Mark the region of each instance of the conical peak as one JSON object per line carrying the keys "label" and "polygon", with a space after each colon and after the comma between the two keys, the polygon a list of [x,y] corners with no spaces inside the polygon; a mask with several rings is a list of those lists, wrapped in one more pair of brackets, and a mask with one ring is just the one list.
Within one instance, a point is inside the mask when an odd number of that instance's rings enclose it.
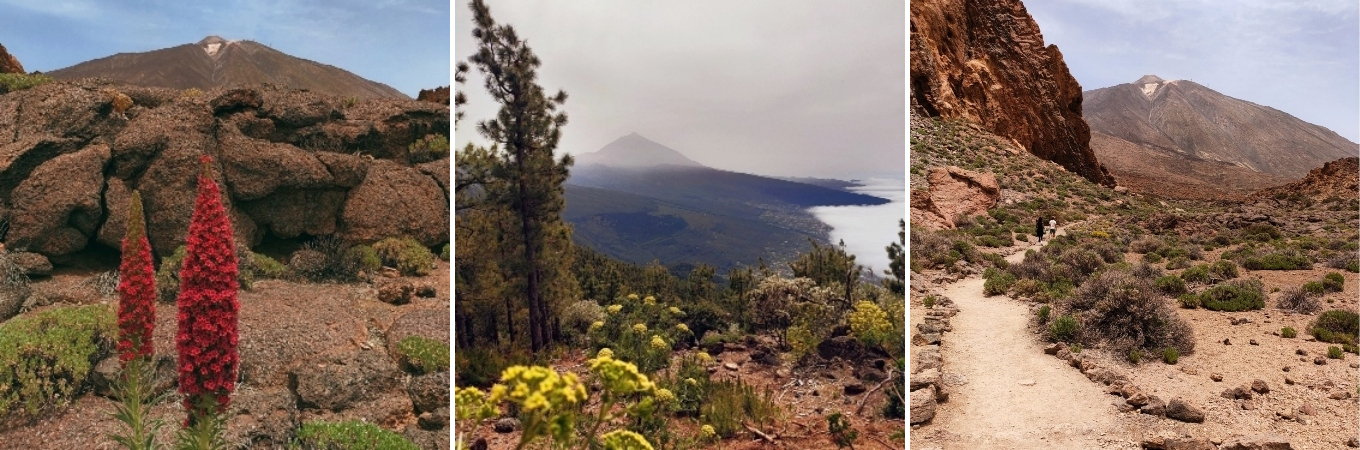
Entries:
{"label": "conical peak", "polygon": [[1149,74],[1143,76],[1133,83],[1139,85],[1146,84],[1150,84],[1161,83],[1165,80],[1155,75]]}
{"label": "conical peak", "polygon": [[206,37],[197,43],[197,45],[218,44],[227,43],[229,41],[219,36],[211,35]]}

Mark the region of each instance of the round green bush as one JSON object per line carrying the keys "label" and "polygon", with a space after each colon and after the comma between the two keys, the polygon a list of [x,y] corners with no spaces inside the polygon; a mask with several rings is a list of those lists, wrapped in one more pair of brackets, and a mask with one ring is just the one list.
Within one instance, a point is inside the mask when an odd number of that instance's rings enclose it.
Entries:
{"label": "round green bush", "polygon": [[1160,290],[1170,295],[1177,295],[1186,293],[1187,291],[1186,285],[1183,279],[1175,275],[1168,275],[1156,279],[1154,285]]}
{"label": "round green bush", "polygon": [[1309,326],[1309,332],[1320,341],[1331,343],[1348,344],[1356,344],[1357,336],[1360,331],[1360,315],[1353,311],[1336,309],[1324,312],[1315,319]]}
{"label": "round green bush", "polygon": [[1162,257],[1156,253],[1149,253],[1144,255],[1143,261],[1149,263],[1159,263],[1163,261]]}
{"label": "round green bush", "polygon": [[410,336],[399,341],[397,351],[399,358],[406,367],[410,368],[413,373],[420,374],[447,371],[450,363],[450,349],[448,345],[437,340],[429,339],[419,336]]}
{"label": "round green bush", "polygon": [[1297,335],[1297,331],[1291,327],[1283,327],[1281,331],[1281,336],[1285,338],[1295,338]]}
{"label": "round green bush", "polygon": [[1218,311],[1227,311],[1232,312],[1261,309],[1265,306],[1265,296],[1262,284],[1259,280],[1251,279],[1244,280],[1233,280],[1213,286],[1200,294],[1200,303],[1207,309]]}
{"label": "round green bush", "polygon": [[308,422],[298,429],[297,439],[300,449],[320,450],[418,450],[417,446],[401,435],[368,422],[353,420],[342,422]]}
{"label": "round green bush", "polygon": [[1051,311],[1051,307],[1048,305],[1044,305],[1039,308],[1038,313],[1038,319],[1040,324],[1045,324],[1048,322]]}
{"label": "round green bush", "polygon": [[1335,346],[1328,346],[1328,358],[1333,359],[1342,359],[1344,356],[1344,354],[1341,347]]}
{"label": "round green bush", "polygon": [[1174,365],[1178,362],[1179,352],[1176,348],[1169,347],[1162,350],[1163,362]]}
{"label": "round green bush", "polygon": [[73,400],[86,385],[95,363],[108,356],[112,351],[117,334],[116,320],[110,307],[105,305],[60,307],[14,318],[0,325],[0,423],[13,414],[22,414],[31,417],[45,410],[62,406]]}
{"label": "round green bush", "polygon": [[1070,315],[1064,315],[1055,320],[1050,327],[1051,336],[1058,341],[1069,341],[1073,339],[1077,332],[1078,325],[1076,319]]}
{"label": "round green bush", "polygon": [[414,276],[426,276],[433,270],[434,256],[432,252],[413,238],[405,237],[403,238],[386,238],[373,245],[383,264],[389,266],[397,268],[403,275]]}
{"label": "round green bush", "polygon": [[344,258],[346,270],[351,276],[356,275],[361,271],[368,275],[372,275],[382,268],[382,261],[377,252],[373,247],[365,245],[356,245],[346,250]]}
{"label": "round green bush", "polygon": [[1322,286],[1325,291],[1334,292],[1340,292],[1343,290],[1344,282],[1344,276],[1337,272],[1332,272],[1327,274],[1322,282]]}

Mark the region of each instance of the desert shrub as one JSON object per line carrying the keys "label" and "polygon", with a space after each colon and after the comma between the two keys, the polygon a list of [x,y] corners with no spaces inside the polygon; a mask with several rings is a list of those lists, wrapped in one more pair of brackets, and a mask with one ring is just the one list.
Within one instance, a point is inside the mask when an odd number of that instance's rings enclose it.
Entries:
{"label": "desert shrub", "polygon": [[418,450],[417,446],[400,434],[382,428],[372,423],[355,420],[341,422],[307,422],[297,430],[297,447],[304,450],[354,450],[365,449]]}
{"label": "desert shrub", "polygon": [[1178,362],[1179,352],[1176,348],[1169,347],[1162,350],[1163,360],[1165,363],[1174,365]]}
{"label": "desert shrub", "polygon": [[683,321],[688,327],[694,336],[703,336],[711,330],[720,330],[726,327],[727,322],[730,315],[718,305],[710,301],[700,301],[691,305],[686,311]]}
{"label": "desert shrub", "polygon": [[1307,282],[1302,286],[1302,290],[1307,294],[1317,296],[1324,294],[1325,290],[1323,283],[1314,281],[1315,282]]}
{"label": "desert shrub", "polygon": [[1036,280],[1032,279],[1019,279],[1012,285],[1012,289],[1017,296],[1027,297],[1031,297],[1040,292],[1043,288],[1042,284]]}
{"label": "desert shrub", "polygon": [[397,350],[398,358],[406,368],[416,374],[420,374],[447,371],[450,363],[450,350],[449,345],[437,340],[425,338],[420,336],[409,336],[398,342]]}
{"label": "desert shrub", "polygon": [[341,263],[343,272],[350,277],[356,276],[361,273],[370,276],[374,274],[380,270],[382,266],[382,261],[377,252],[373,247],[366,245],[355,245],[345,250]]}
{"label": "desert shrub", "polygon": [[1155,252],[1161,249],[1165,244],[1159,239],[1155,237],[1146,237],[1133,241],[1129,246],[1129,250],[1135,253],[1146,254]]}
{"label": "desert shrub", "polygon": [[922,304],[927,308],[932,308],[936,301],[936,296],[932,295],[928,295],[922,300]]}
{"label": "desert shrub", "polygon": [[1272,253],[1257,257],[1249,257],[1243,263],[1243,267],[1250,270],[1304,270],[1312,268],[1312,260],[1307,256],[1291,249],[1279,252]]}
{"label": "desert shrub", "polygon": [[952,241],[940,234],[912,226],[910,233],[910,255],[914,263],[919,261],[921,266],[928,269],[952,264],[949,253],[953,245]]}
{"label": "desert shrub", "polygon": [[1302,314],[1312,314],[1322,309],[1321,301],[1320,303],[1316,297],[1309,295],[1302,289],[1290,286],[1283,289],[1276,304],[1279,309],[1290,311]]}
{"label": "desert shrub", "polygon": [[594,301],[590,300],[580,300],[567,305],[560,314],[560,325],[563,333],[569,341],[578,344],[584,344],[590,328],[595,322],[602,322],[605,316],[604,308]]}
{"label": "desert shrub", "polygon": [[1285,338],[1294,338],[1297,336],[1297,332],[1294,328],[1286,326],[1282,328],[1281,332],[1281,336]]}
{"label": "desert shrub", "polygon": [[1053,321],[1052,325],[1049,328],[1051,339],[1057,341],[1069,341],[1076,337],[1078,330],[1078,322],[1072,315],[1066,314]]}
{"label": "desert shrub", "polygon": [[1262,242],[1267,242],[1282,237],[1281,232],[1273,225],[1261,223],[1256,223],[1242,229],[1241,234],[1244,239],[1252,240]]}
{"label": "desert shrub", "polygon": [[0,325],[0,418],[17,412],[32,417],[48,408],[57,407],[74,399],[77,393],[84,389],[94,364],[111,353],[117,333],[116,321],[110,307],[103,305],[54,308],[12,319]]}
{"label": "desert shrub", "polygon": [[1104,341],[1113,351],[1124,352],[1134,349],[1153,349],[1171,347],[1190,353],[1194,348],[1193,329],[1160,294],[1149,281],[1121,271],[1106,271],[1095,276],[1079,287],[1074,294],[1060,303],[1058,309],[1079,318],[1077,341],[1088,345]]}
{"label": "desert shrub", "polygon": [[1048,323],[1049,318],[1051,311],[1050,305],[1042,305],[1038,310],[1037,314],[1038,320],[1040,324],[1044,324]]}
{"label": "desert shrub", "polygon": [[887,314],[875,303],[868,301],[861,301],[856,303],[853,310],[846,315],[846,319],[851,329],[852,334],[860,341],[871,347],[875,347],[886,341],[893,331],[893,324],[889,322]]}
{"label": "desert shrub", "polygon": [[521,350],[504,351],[493,346],[476,346],[465,349],[459,349],[454,356],[455,369],[453,372],[456,386],[468,386],[489,387],[500,380],[501,375],[505,369],[513,366],[530,364],[533,360],[527,353]]}
{"label": "desert shrub", "polygon": [[1141,262],[1135,266],[1132,266],[1131,273],[1134,277],[1149,280],[1154,280],[1164,276],[1164,272],[1158,267],[1152,264],[1145,262]]}
{"label": "desert shrub", "polygon": [[988,268],[984,273],[985,280],[983,289],[985,296],[1000,295],[1005,294],[1017,280],[1013,274],[993,268]]}
{"label": "desert shrub", "polygon": [[431,250],[412,238],[407,237],[399,238],[392,237],[383,239],[372,246],[384,265],[397,268],[403,275],[414,276],[424,276],[429,274],[433,268],[434,256]]}
{"label": "desert shrub", "polygon": [[1111,264],[1120,262],[1124,260],[1124,252],[1113,242],[1103,241],[1088,246],[1088,248],[1098,254],[1105,263]]}
{"label": "desert shrub", "polygon": [[411,162],[418,163],[437,160],[446,157],[449,153],[450,146],[449,145],[448,137],[441,134],[429,134],[424,137],[416,141],[408,146],[408,152]]}
{"label": "desert shrub", "polygon": [[1182,269],[1187,268],[1191,266],[1190,260],[1185,257],[1176,257],[1169,260],[1166,265],[1166,269],[1171,270]]}
{"label": "desert shrub", "polygon": [[768,389],[759,392],[752,386],[738,379],[734,381],[724,380],[711,384],[708,398],[701,408],[701,422],[711,425],[718,436],[729,438],[744,430],[743,423],[748,423],[757,427],[779,420],[779,409],[772,399],[772,395]]}
{"label": "desert shrub", "polygon": [[1324,342],[1355,345],[1357,340],[1357,335],[1360,335],[1360,315],[1353,311],[1336,309],[1324,312],[1311,322],[1308,328],[1310,333],[1320,341]]}
{"label": "desert shrub", "polygon": [[1199,295],[1192,293],[1185,293],[1177,297],[1177,299],[1183,308],[1193,309],[1198,308],[1201,304]]}
{"label": "desert shrub", "polygon": [[1183,279],[1176,275],[1168,275],[1156,279],[1154,283],[1158,289],[1170,295],[1179,295],[1187,292],[1186,284]]}
{"label": "desert shrub", "polygon": [[1082,249],[1070,249],[1062,254],[1059,260],[1062,264],[1072,268],[1073,280],[1083,280],[1100,269],[1103,265],[1103,260],[1100,255],[1088,250]]}
{"label": "desert shrub", "polygon": [[1143,351],[1139,349],[1128,350],[1127,356],[1128,360],[1133,364],[1138,364],[1143,356]]}
{"label": "desert shrub", "polygon": [[443,247],[439,256],[441,260],[450,261],[451,253],[451,243],[446,243]]}
{"label": "desert shrub", "polygon": [[1212,283],[1226,281],[1237,277],[1238,273],[1236,264],[1229,260],[1221,260],[1208,264],[1199,264],[1185,270],[1180,276],[1187,282]]}
{"label": "desert shrub", "polygon": [[52,78],[42,74],[22,74],[0,73],[0,94],[3,94],[27,89],[51,82]]}
{"label": "desert shrub", "polygon": [[1019,279],[1029,279],[1041,281],[1051,281],[1050,273],[1051,265],[1039,252],[1027,251],[1023,260],[1019,263],[1008,266],[1005,270]]}
{"label": "desert shrub", "polygon": [[1322,285],[1325,291],[1334,292],[1342,292],[1344,285],[1344,277],[1342,274],[1335,272],[1327,273],[1322,281]]}
{"label": "desert shrub", "polygon": [[1342,359],[1344,355],[1341,347],[1335,346],[1328,346],[1328,358],[1333,359]]}
{"label": "desert shrub", "polygon": [[323,236],[306,243],[289,258],[288,268],[296,275],[315,282],[328,281],[348,281],[356,279],[361,271],[365,271],[366,276],[371,274],[380,267],[370,261],[364,261],[365,246],[353,246],[334,236]]}
{"label": "desert shrub", "polygon": [[1360,271],[1360,257],[1353,251],[1338,254],[1328,259],[1326,264],[1328,268],[1343,269],[1354,273]]}
{"label": "desert shrub", "polygon": [[999,254],[993,253],[980,253],[981,259],[989,263],[994,267],[1004,269],[1009,266],[1009,262],[1005,260],[1005,257]]}
{"label": "desert shrub", "polygon": [[1262,284],[1259,280],[1251,279],[1236,279],[1215,285],[1200,293],[1201,304],[1207,309],[1218,311],[1228,311],[1233,312],[1260,309],[1264,307],[1265,301],[1265,295]]}
{"label": "desert shrub", "polygon": [[1162,257],[1156,253],[1148,253],[1143,256],[1143,262],[1153,264],[1159,263],[1163,261]]}
{"label": "desert shrub", "polygon": [[294,273],[306,279],[315,280],[320,280],[325,279],[328,272],[327,265],[328,259],[324,253],[314,250],[304,248],[297,251],[292,254],[289,259],[288,268]]}
{"label": "desert shrub", "polygon": [[287,270],[287,267],[278,261],[266,255],[258,253],[252,253],[252,267],[254,274],[257,278],[274,279],[283,277]]}

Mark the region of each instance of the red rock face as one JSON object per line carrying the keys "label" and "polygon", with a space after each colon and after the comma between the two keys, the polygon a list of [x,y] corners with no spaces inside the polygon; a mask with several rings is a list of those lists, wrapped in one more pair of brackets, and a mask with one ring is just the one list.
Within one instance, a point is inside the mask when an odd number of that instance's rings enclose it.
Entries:
{"label": "red rock face", "polygon": [[450,105],[450,86],[444,86],[433,89],[422,89],[418,94],[417,100]]}
{"label": "red rock face", "polygon": [[1248,200],[1259,201],[1302,194],[1304,196],[1317,200],[1335,196],[1354,198],[1356,192],[1360,185],[1360,158],[1354,157],[1348,157],[1326,163],[1321,167],[1311,170],[1304,178],[1293,183],[1261,190],[1251,195]]}
{"label": "red rock face", "polygon": [[993,133],[1008,138],[1037,156],[1054,162],[1097,183],[1112,187],[1115,181],[1097,160],[1089,145],[1090,131],[1082,116],[1082,89],[1069,72],[1058,48],[1052,45],[1044,46],[1040,30],[1019,0],[920,0],[911,2],[911,59],[910,80],[911,102],[914,113],[935,117],[964,119],[980,124]]}
{"label": "red rock face", "polygon": [[1000,196],[999,186],[995,176],[991,173],[971,171],[952,166],[932,168],[928,174],[929,192],[917,191],[912,192],[912,214],[913,226],[922,226],[928,229],[954,229],[957,225],[956,219],[984,214],[990,208],[995,206]]}
{"label": "red rock face", "polygon": [[3,45],[0,45],[0,73],[16,73],[21,74],[26,73],[22,66],[16,58],[10,54]]}

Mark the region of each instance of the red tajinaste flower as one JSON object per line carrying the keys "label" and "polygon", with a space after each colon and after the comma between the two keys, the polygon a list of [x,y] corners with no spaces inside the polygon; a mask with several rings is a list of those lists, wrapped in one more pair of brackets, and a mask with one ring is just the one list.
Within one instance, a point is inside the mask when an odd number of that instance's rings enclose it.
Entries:
{"label": "red tajinaste flower", "polygon": [[[178,329],[176,341],[179,358],[179,391],[185,396],[184,403],[190,414],[190,421],[207,413],[219,413],[227,409],[234,386],[239,361],[237,351],[238,335],[237,262],[231,224],[220,197],[220,189],[209,173],[211,158],[205,155],[202,159],[203,170],[199,177],[197,196],[186,243],[187,251],[179,277],[181,284],[178,300]],[[213,400],[216,411],[199,411],[207,398]]]}
{"label": "red tajinaste flower", "polygon": [[131,360],[141,357],[149,358],[153,353],[152,335],[154,330],[156,297],[154,268],[152,262],[149,245],[145,232],[142,203],[139,191],[134,191],[130,202],[126,234],[122,244],[122,253],[119,271],[120,279],[118,289],[119,294],[118,315],[119,336],[117,347],[120,362],[125,366]]}

